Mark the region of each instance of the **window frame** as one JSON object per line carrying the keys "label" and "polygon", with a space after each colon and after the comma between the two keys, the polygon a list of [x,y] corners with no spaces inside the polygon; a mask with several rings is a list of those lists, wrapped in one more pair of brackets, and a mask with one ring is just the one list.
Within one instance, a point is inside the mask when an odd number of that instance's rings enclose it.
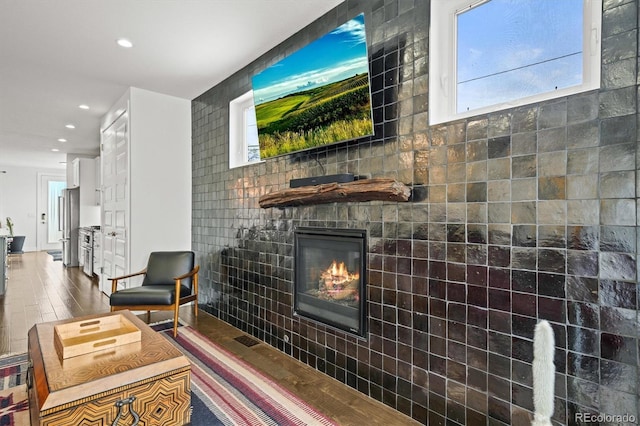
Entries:
{"label": "window frame", "polygon": [[253,164],[257,164],[265,160],[247,161],[248,155],[248,145],[246,133],[247,125],[245,117],[245,113],[246,109],[254,107],[253,90],[250,90],[234,99],[229,102],[229,168],[235,168]]}
{"label": "window frame", "polygon": [[429,124],[433,125],[538,102],[557,98],[600,88],[602,0],[583,0],[583,80],[582,84],[487,106],[468,111],[456,112],[457,91],[456,70],[457,45],[456,34],[457,15],[492,0],[482,0],[471,2],[467,0],[448,0],[446,1],[431,1],[429,49]]}

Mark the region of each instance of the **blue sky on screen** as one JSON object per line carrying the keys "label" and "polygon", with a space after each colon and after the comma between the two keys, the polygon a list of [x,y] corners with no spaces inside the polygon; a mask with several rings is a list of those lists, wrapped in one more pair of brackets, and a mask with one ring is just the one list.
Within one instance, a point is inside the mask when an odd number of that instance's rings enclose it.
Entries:
{"label": "blue sky on screen", "polygon": [[287,57],[253,77],[252,82],[254,93],[254,99],[256,105],[293,93],[318,87],[345,79],[359,73],[368,72],[368,62],[364,18],[361,14]]}

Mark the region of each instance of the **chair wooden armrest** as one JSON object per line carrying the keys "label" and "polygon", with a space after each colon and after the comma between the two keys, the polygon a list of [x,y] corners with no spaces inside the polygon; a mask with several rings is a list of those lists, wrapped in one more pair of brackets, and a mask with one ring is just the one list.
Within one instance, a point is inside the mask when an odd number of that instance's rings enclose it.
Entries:
{"label": "chair wooden armrest", "polygon": [[112,278],[107,278],[112,281],[112,293],[116,291],[117,291],[117,282],[120,280],[128,278],[145,274],[147,271],[146,267],[145,269],[141,270],[141,271],[121,276]]}
{"label": "chair wooden armrest", "polygon": [[147,272],[146,267],[144,270],[134,273],[117,277],[111,278],[107,278],[110,280],[118,280],[128,278],[135,276],[141,275],[146,273]]}
{"label": "chair wooden armrest", "polygon": [[174,277],[174,280],[182,280],[189,277],[193,277],[199,270],[199,265],[197,265],[189,272],[180,276],[176,277]]}

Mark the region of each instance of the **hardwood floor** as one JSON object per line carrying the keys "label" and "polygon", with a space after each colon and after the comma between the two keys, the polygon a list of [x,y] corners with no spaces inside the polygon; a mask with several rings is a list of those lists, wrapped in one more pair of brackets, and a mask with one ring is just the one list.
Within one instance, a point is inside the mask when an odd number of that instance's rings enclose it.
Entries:
{"label": "hardwood floor", "polygon": [[[27,332],[35,323],[52,321],[109,311],[108,298],[99,289],[96,281],[89,278],[78,268],[64,268],[61,261],[54,262],[46,252],[32,252],[19,255],[11,255],[9,261],[9,278],[5,295],[0,297],[0,356],[9,353],[21,353],[27,350]],[[293,359],[265,343],[247,347],[234,339],[246,334],[200,310],[197,320],[190,305],[181,309],[181,320],[195,328],[215,342],[231,351],[268,375],[274,380],[298,395],[341,425],[382,425],[389,426],[419,424],[408,417]],[[171,318],[170,312],[154,312],[151,316],[151,322]],[[146,313],[141,316],[146,322]]]}
{"label": "hardwood floor", "polygon": [[97,285],[77,268],[64,268],[61,261],[54,262],[51,256],[44,252],[9,255],[7,288],[4,297],[0,299],[0,354],[27,352],[27,332],[35,323],[46,322],[109,311],[108,298],[99,290]]}

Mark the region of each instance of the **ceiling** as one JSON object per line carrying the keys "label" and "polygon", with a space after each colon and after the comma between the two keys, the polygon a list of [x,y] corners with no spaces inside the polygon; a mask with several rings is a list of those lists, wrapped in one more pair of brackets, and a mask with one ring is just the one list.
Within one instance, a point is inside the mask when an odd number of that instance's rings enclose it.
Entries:
{"label": "ceiling", "polygon": [[[195,98],[332,9],[344,0],[4,0],[0,0],[0,165],[46,168],[64,168],[67,154],[98,155],[100,119],[130,86],[189,99]],[[127,38],[135,45],[129,50],[116,45],[117,38]],[[90,110],[79,109],[80,104],[88,105]],[[68,124],[75,124],[75,129],[64,128]]]}

